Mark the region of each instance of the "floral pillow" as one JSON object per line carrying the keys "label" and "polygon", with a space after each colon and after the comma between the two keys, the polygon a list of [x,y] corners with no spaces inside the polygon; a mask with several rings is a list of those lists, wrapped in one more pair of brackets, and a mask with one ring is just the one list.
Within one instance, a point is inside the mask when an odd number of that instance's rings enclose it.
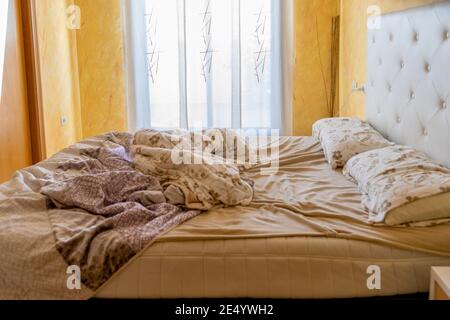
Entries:
{"label": "floral pillow", "polygon": [[320,141],[326,158],[333,169],[343,167],[350,158],[358,154],[375,149],[382,148],[393,145],[367,123],[356,118],[328,118],[317,121],[313,126],[313,136]]}
{"label": "floral pillow", "polygon": [[391,225],[397,225],[435,221],[440,218],[447,222],[450,217],[450,169],[434,162],[426,155],[413,148],[395,145],[390,147],[369,151],[351,158],[343,170],[344,175],[351,180],[356,182],[362,195],[362,204],[369,212],[369,223]]}

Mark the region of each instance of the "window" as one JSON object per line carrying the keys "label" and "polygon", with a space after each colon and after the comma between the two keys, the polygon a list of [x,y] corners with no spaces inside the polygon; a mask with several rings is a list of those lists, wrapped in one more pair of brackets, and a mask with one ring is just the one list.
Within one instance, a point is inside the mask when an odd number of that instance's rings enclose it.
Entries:
{"label": "window", "polygon": [[283,92],[283,33],[281,0],[134,0],[127,3],[128,52],[132,100],[130,116],[134,122],[132,127],[138,129],[143,127],[192,129],[216,127],[282,129],[284,109]]}

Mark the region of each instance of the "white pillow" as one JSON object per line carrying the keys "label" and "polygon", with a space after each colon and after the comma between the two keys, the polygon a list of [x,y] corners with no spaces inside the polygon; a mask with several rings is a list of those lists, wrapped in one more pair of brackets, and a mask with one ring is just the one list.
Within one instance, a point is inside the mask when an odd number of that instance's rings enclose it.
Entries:
{"label": "white pillow", "polygon": [[317,121],[313,126],[313,136],[320,141],[326,158],[333,169],[343,167],[350,158],[358,154],[375,149],[382,148],[393,145],[367,123],[355,118],[328,118]]}
{"label": "white pillow", "polygon": [[369,222],[375,224],[396,225],[416,223],[430,222],[450,218],[450,169],[434,162],[426,155],[413,148],[395,145],[390,147],[369,151],[351,158],[343,170],[344,175],[353,181],[356,182],[362,195],[362,204],[369,212]]}

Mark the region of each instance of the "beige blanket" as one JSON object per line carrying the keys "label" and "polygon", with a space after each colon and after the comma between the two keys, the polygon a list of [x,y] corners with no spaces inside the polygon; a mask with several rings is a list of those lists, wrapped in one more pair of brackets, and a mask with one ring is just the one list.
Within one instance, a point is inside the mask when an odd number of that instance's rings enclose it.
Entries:
{"label": "beige blanket", "polygon": [[[257,165],[247,173],[255,182],[254,198],[249,207],[224,208],[214,209],[190,220],[163,236],[159,241],[213,238],[218,239],[262,237],[293,236],[333,237],[354,239],[450,257],[450,224],[424,228],[408,228],[376,227],[366,224],[367,212],[363,210],[356,185],[346,180],[340,172],[332,170],[326,162],[318,142],[310,137],[283,138],[280,148],[280,167],[277,173],[268,176],[262,174]],[[17,172],[12,180],[0,186],[0,298],[30,299],[35,298],[83,299],[92,296],[93,292],[83,286],[80,290],[67,290],[67,265],[57,250],[49,219],[52,215],[60,213],[59,209],[47,210],[46,198],[37,192],[53,176],[57,166],[63,161],[79,158],[79,150],[88,146],[108,145],[104,136],[91,139],[68,148],[50,159],[29,168]],[[86,221],[81,218],[73,223],[82,227]],[[81,211],[69,210],[76,213]]]}
{"label": "beige blanket", "polygon": [[[50,181],[54,181],[57,168],[63,162],[81,158],[79,154],[80,149],[105,145],[105,137],[88,139],[64,150],[49,159],[31,167],[16,172],[10,181],[0,186],[0,299],[86,299],[92,296],[93,292],[82,284],[81,290],[68,290],[67,285],[67,264],[57,249],[50,219],[51,214],[58,214],[59,209],[47,210],[47,198],[38,191]],[[78,213],[78,210],[68,210],[68,212]]]}

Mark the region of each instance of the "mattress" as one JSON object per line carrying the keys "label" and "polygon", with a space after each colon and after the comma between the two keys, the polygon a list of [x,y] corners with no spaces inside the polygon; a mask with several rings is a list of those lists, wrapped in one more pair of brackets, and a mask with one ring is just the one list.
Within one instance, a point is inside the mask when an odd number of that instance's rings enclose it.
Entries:
{"label": "mattress", "polygon": [[[427,292],[429,287],[430,266],[450,265],[450,258],[421,253],[355,240],[308,237],[275,237],[271,238],[214,240],[175,241],[159,242],[148,248],[121,271],[111,278],[94,296],[101,298],[199,298],[240,297],[263,298],[337,298],[383,296]],[[369,276],[367,268],[373,265],[379,266],[381,271],[381,290],[368,290],[367,283]]]}

